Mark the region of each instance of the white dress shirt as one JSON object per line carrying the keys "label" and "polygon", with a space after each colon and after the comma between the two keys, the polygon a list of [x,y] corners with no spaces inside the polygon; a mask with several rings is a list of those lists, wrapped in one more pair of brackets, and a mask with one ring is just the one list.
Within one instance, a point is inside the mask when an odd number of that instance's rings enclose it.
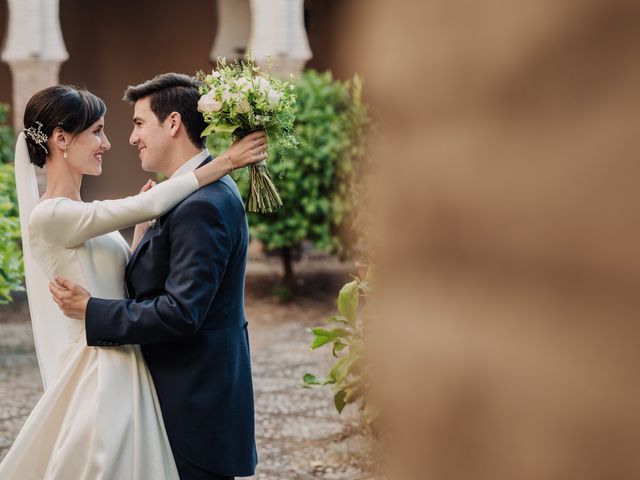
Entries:
{"label": "white dress shirt", "polygon": [[211,153],[206,148],[186,162],[173,173],[170,178],[176,177],[195,170]]}

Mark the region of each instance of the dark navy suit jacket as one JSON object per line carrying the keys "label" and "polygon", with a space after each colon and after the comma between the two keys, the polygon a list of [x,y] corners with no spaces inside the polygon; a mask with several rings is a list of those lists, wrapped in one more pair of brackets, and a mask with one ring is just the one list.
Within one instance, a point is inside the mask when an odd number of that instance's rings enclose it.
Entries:
{"label": "dark navy suit jacket", "polygon": [[97,346],[140,344],[155,385],[173,453],[206,470],[220,475],[237,476],[253,476],[257,460],[254,429],[254,406],[247,324],[244,313],[244,280],[248,240],[247,222],[243,204],[235,183],[227,176],[198,190],[161,218],[156,227],[147,231],[125,269],[128,299],[89,299],[86,315],[86,333],[88,345]]}

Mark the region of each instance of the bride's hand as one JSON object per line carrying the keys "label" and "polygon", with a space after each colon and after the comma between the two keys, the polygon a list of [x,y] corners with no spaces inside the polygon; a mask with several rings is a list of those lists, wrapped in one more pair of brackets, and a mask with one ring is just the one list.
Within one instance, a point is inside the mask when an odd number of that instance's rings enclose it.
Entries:
{"label": "bride's hand", "polygon": [[243,168],[264,161],[267,157],[267,153],[268,143],[265,131],[256,131],[233,143],[229,149],[220,155],[222,157],[228,156],[228,160],[230,161],[230,165],[233,170]]}
{"label": "bride's hand", "polygon": [[86,310],[90,295],[88,291],[82,287],[62,277],[56,277],[49,284],[49,289],[52,294],[53,299],[68,318],[79,320],[85,320]]}
{"label": "bride's hand", "polygon": [[[138,244],[148,229],[149,227],[149,222],[145,221],[135,226],[133,239],[131,247],[132,252],[136,248]],[[143,186],[140,191],[140,193],[146,192],[155,186],[155,182],[149,179]]]}
{"label": "bride's hand", "polygon": [[258,131],[250,134],[240,140],[233,143],[229,149],[204,166],[197,168],[194,172],[200,187],[207,185],[214,182],[234,170],[261,162],[267,158],[267,139],[265,131]]}

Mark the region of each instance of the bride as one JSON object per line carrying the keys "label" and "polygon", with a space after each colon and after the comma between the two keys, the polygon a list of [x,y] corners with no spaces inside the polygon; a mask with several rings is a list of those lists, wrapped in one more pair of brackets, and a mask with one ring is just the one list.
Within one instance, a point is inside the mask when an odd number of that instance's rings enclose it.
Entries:
{"label": "bride", "polygon": [[[25,128],[18,138],[16,148],[16,178],[19,201],[27,289],[36,349],[45,390],[0,466],[0,478],[4,480],[179,479],[165,430],[153,383],[138,346],[99,348],[87,347],[83,323],[63,316],[51,299],[47,287],[49,280],[59,275],[78,283],[99,298],[124,298],[124,271],[131,250],[117,230],[136,225],[132,250],[136,247],[150,220],[167,212],[200,187],[212,183],[231,171],[264,160],[267,140],[262,132],[252,134],[231,146],[227,153],[193,172],[172,178],[156,186],[149,181],[138,195],[118,200],[81,202],[80,188],[83,175],[100,175],[104,154],[110,147],[104,128],[105,103],[92,93],[69,86],[54,86],[36,93],[27,104],[24,116]],[[47,166],[47,189],[39,199],[33,163],[39,167]]]}

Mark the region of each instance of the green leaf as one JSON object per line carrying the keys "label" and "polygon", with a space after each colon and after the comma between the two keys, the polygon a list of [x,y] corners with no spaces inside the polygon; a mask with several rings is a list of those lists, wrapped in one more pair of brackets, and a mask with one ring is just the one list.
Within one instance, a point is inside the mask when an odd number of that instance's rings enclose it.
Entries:
{"label": "green leaf", "polygon": [[329,330],[321,328],[312,328],[312,333],[318,336],[323,336],[331,338],[344,338],[349,336],[352,334],[348,331],[340,328]]}
{"label": "green leaf", "polygon": [[345,400],[346,394],[346,390],[342,389],[337,392],[336,393],[334,397],[334,403],[338,413],[342,412],[346,404]]}
{"label": "green leaf", "polygon": [[303,377],[303,387],[305,388],[309,388],[314,385],[320,385],[321,383],[319,379],[314,375],[309,373],[306,373]]}
{"label": "green leaf", "polygon": [[333,316],[327,319],[328,322],[333,322],[347,324],[349,323],[346,318],[342,315],[336,315],[338,316]]}
{"label": "green leaf", "polygon": [[236,129],[241,126],[238,124],[232,124],[220,123],[216,124],[209,124],[201,134],[201,137],[208,137],[214,133],[219,134],[232,134]]}
{"label": "green leaf", "polygon": [[208,137],[214,132],[215,126],[216,125],[210,124],[205,129],[201,134],[201,137]]}
{"label": "green leaf", "polygon": [[310,388],[314,386],[323,386],[335,383],[334,380],[328,377],[318,377],[310,373],[306,373],[303,377],[303,383],[302,388]]}
{"label": "green leaf", "polygon": [[357,281],[353,281],[343,286],[338,297],[338,309],[351,325],[355,325],[356,321],[356,314],[359,303],[360,292]]}
{"label": "green leaf", "polygon": [[313,341],[310,347],[313,350],[318,348],[334,340],[330,337],[320,336],[316,336]]}
{"label": "green leaf", "polygon": [[338,353],[343,350],[347,347],[347,344],[342,342],[338,339],[337,338],[334,342],[333,349],[333,353],[334,357],[337,357],[337,353]]}
{"label": "green leaf", "polygon": [[348,354],[338,359],[338,360],[330,371],[328,377],[335,381],[338,384],[344,380],[348,374],[349,368],[353,359],[351,355]]}

